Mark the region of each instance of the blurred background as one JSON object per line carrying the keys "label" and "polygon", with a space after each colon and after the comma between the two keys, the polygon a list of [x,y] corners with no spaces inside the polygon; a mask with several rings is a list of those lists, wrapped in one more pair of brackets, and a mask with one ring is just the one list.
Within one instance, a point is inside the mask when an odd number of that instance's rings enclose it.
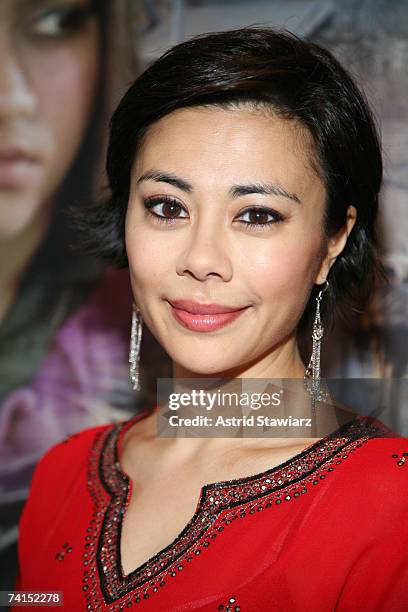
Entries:
{"label": "blurred background", "polygon": [[[326,332],[321,355],[326,377],[375,381],[373,387],[361,393],[359,411],[367,413],[380,404],[388,406],[388,422],[394,430],[408,436],[407,384],[408,304],[408,171],[408,8],[404,0],[32,0],[0,0],[0,272],[0,589],[12,589],[16,577],[18,522],[37,460],[52,444],[85,427],[126,418],[156,399],[155,379],[171,375],[169,361],[146,330],[142,342],[142,391],[137,395],[130,387],[127,361],[131,314],[131,297],[127,270],[116,271],[77,251],[75,231],[70,224],[67,209],[103,195],[105,183],[103,167],[108,118],[118,99],[141,70],[173,45],[197,34],[252,25],[267,25],[290,30],[328,47],[358,79],[374,108],[383,139],[385,170],[379,229],[389,285],[379,287],[367,311],[346,328],[338,326]],[[359,399],[354,387],[349,403]]]}

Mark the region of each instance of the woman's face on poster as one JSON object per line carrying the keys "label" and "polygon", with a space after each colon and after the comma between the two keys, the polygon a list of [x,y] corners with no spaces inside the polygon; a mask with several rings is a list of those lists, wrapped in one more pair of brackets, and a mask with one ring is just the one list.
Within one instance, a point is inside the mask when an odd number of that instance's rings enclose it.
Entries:
{"label": "woman's face on poster", "polygon": [[0,239],[11,239],[25,231],[39,219],[48,215],[54,195],[68,171],[78,151],[89,121],[99,80],[100,60],[100,37],[98,20],[88,0],[1,0],[0,7]]}
{"label": "woman's face on poster", "polygon": [[[325,185],[315,168],[313,149],[310,134],[298,124],[273,115],[244,109],[192,108],[177,110],[159,120],[149,128],[141,144],[132,170],[130,195],[126,220],[126,245],[134,296],[145,322],[174,361],[189,371],[212,374],[253,362],[292,335],[306,306],[314,283],[323,283],[334,260],[334,251],[340,251],[346,235],[328,241],[323,230],[326,193]],[[202,333],[185,328],[174,315],[170,301],[187,300],[244,308],[242,314],[231,323],[210,333]]]}

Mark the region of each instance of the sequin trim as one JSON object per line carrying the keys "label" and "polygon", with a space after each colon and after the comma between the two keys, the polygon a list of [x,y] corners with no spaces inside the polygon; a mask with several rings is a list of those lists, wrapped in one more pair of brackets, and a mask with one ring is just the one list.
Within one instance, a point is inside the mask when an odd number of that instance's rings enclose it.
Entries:
{"label": "sequin trim", "polygon": [[408,465],[408,460],[407,462],[408,456],[408,451],[404,452],[403,451],[400,455],[395,453],[393,455],[392,453],[392,458],[395,459],[397,459],[396,464],[397,465],[401,467],[401,466]]}
{"label": "sequin trim", "polygon": [[233,596],[229,598],[228,603],[224,604],[219,604],[216,609],[220,611],[229,612],[241,612],[241,608],[237,603],[237,599]]}
{"label": "sequin trim", "polygon": [[59,552],[55,555],[56,560],[60,561],[60,562],[64,560],[67,554],[69,554],[73,551],[73,547],[67,542],[63,544],[63,545]]}
{"label": "sequin trim", "polygon": [[129,478],[121,471],[118,459],[118,440],[121,433],[134,419],[102,430],[96,435],[88,465],[88,487],[93,501],[94,509],[86,535],[83,556],[84,571],[83,578],[83,589],[88,610],[95,611],[104,609],[98,596],[99,585],[106,604],[114,604],[108,610],[122,610],[126,606],[142,602],[159,591],[182,571],[185,566],[209,547],[212,540],[220,535],[228,525],[238,518],[249,517],[255,513],[296,499],[321,482],[347,457],[371,438],[380,435],[378,427],[366,422],[366,417],[357,417],[328,436],[310,446],[299,454],[284,463],[252,476],[203,485],[195,514],[172,543],[127,575],[122,575],[120,545],[122,521],[129,503]]}

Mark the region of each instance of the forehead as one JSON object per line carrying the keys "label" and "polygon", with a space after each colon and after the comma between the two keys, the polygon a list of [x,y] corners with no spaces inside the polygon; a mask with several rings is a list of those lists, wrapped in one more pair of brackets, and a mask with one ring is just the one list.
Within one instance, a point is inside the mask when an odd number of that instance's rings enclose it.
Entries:
{"label": "forehead", "polygon": [[264,179],[273,177],[283,179],[287,182],[300,183],[304,186],[314,181],[321,181],[316,166],[313,141],[309,131],[298,122],[285,119],[269,111],[251,110],[246,108],[230,109],[214,107],[185,108],[176,110],[157,121],[149,127],[141,143],[134,165],[136,172],[160,165],[165,169],[210,181],[222,182],[244,177]]}

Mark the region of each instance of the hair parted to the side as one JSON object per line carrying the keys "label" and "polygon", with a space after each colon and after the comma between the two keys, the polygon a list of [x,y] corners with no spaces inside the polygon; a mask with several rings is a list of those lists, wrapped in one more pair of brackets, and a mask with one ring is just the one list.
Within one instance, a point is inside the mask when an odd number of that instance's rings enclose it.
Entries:
{"label": "hair parted to the side", "polygon": [[[228,31],[199,35],[170,49],[138,77],[122,99],[112,118],[106,168],[110,193],[108,199],[84,209],[82,228],[88,233],[84,246],[120,267],[127,266],[124,235],[131,169],[143,137],[154,122],[177,109],[192,106],[215,106],[229,109],[243,105],[270,111],[285,119],[297,122],[308,130],[314,144],[313,161],[325,184],[327,197],[323,230],[328,238],[345,224],[348,205],[354,205],[357,210],[357,219],[343,252],[339,255],[328,276],[330,285],[322,305],[324,312],[335,313],[347,322],[351,312],[362,309],[373,288],[377,274],[382,272],[375,228],[382,174],[382,155],[375,122],[365,97],[349,74],[330,52],[289,32],[254,26]],[[315,286],[304,314],[299,324],[299,330],[308,323],[314,312],[314,299],[321,286]]]}

